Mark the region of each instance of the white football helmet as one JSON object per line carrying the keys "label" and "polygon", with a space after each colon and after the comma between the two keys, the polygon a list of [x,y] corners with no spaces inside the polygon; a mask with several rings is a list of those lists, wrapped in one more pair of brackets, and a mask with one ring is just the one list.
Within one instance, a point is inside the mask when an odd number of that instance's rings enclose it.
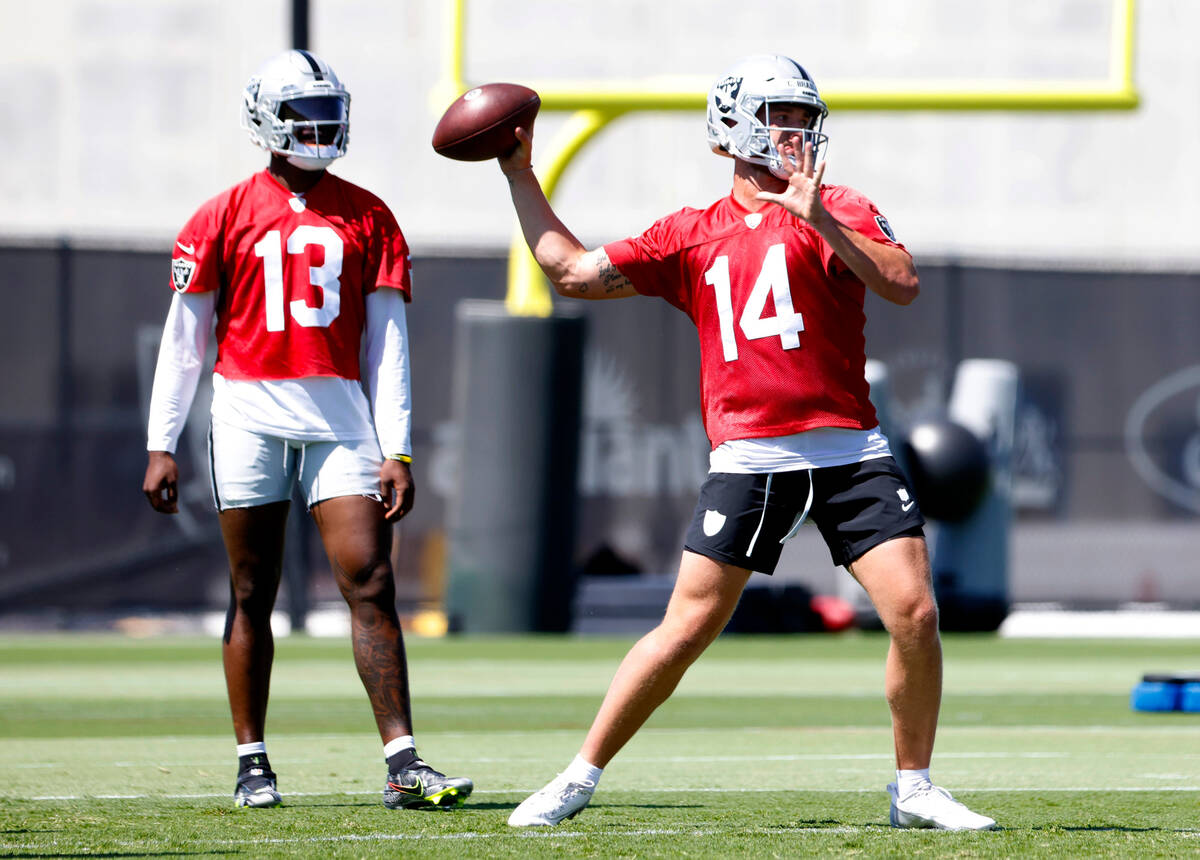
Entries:
{"label": "white football helmet", "polygon": [[307,170],[320,170],[346,153],[348,140],[350,95],[328,64],[307,50],[291,50],[268,60],[245,86],[240,122],[255,143],[269,152],[283,156],[294,166]]}
{"label": "white football helmet", "polygon": [[802,143],[813,143],[814,156],[819,156],[829,140],[821,130],[828,108],[821,99],[812,77],[795,60],[779,55],[755,55],[738,62],[716,81],[707,96],[707,136],[710,147],[716,153],[766,166],[779,178],[787,179],[781,159],[770,138],[770,105],[777,103],[801,104],[812,109],[815,115],[807,128],[785,127],[784,131],[800,135]]}

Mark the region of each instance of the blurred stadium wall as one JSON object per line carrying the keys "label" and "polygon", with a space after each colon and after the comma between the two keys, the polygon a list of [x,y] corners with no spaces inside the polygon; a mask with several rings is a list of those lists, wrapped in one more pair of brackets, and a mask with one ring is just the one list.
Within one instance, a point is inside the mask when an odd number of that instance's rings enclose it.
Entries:
{"label": "blurred stadium wall", "polygon": [[[1200,603],[1200,338],[1200,160],[1200,59],[1185,36],[1200,31],[1200,5],[1188,0],[1148,0],[1138,5],[1136,82],[1143,102],[1133,113],[832,113],[829,181],[857,186],[876,201],[921,265],[924,295],[907,310],[869,302],[868,352],[889,365],[901,418],[936,410],[962,357],[1004,357],[1019,364],[1024,385],[1018,423],[1011,597],[1016,601]],[[183,446],[186,515],[169,520],[152,513],[140,495],[146,386],[169,294],[167,261],[175,231],[200,202],[266,163],[236,126],[240,88],[262,58],[289,46],[288,3],[65,0],[37,6],[3,0],[0,65],[8,155],[0,163],[0,280],[9,312],[0,317],[0,349],[6,367],[0,400],[0,610],[211,607],[225,601],[223,556],[206,493],[198,421]],[[768,49],[794,55],[827,91],[861,81],[1092,81],[1109,73],[1109,0],[964,4],[941,0],[814,0],[782,19],[778,2],[642,2],[620,0],[587,8],[535,0],[518,5],[476,0],[467,8],[467,70],[472,81],[712,76],[742,55]],[[434,0],[341,3],[313,0],[311,46],[331,61],[353,93],[351,148],[335,172],[380,194],[392,206],[414,249],[416,297],[411,313],[415,375],[417,508],[398,530],[397,560],[403,600],[436,599],[444,566],[444,510],[455,472],[449,384],[456,301],[504,296],[506,248],[515,222],[496,166],[438,159],[427,145],[441,108],[454,94],[443,91],[449,4]],[[697,404],[694,336],[687,319],[659,301],[588,304],[591,319],[579,493],[590,524],[578,539],[578,561],[592,571],[670,572],[707,461]],[[630,234],[682,205],[703,205],[727,191],[731,164],[708,153],[697,116],[630,115],[605,130],[570,166],[555,197],[558,210],[589,246]],[[781,575],[832,591],[833,574],[817,536],[805,532],[788,550]],[[318,549],[313,598],[334,596]],[[565,118],[545,112],[537,124],[543,147]]]}

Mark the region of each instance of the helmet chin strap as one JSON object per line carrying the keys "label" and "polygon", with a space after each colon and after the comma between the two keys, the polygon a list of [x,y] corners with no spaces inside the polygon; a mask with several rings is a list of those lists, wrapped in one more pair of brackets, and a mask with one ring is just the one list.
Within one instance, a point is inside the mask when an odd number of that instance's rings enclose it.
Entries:
{"label": "helmet chin strap", "polygon": [[769,172],[776,177],[785,181],[789,180],[790,176],[783,163],[782,158],[788,158],[792,161],[793,173],[798,165],[794,157],[789,157],[785,156],[780,158],[778,163],[772,163],[768,165]]}
{"label": "helmet chin strap", "polygon": [[301,170],[313,172],[325,169],[330,164],[337,159],[334,157],[324,157],[326,158],[297,155],[291,155],[286,158],[287,163]]}

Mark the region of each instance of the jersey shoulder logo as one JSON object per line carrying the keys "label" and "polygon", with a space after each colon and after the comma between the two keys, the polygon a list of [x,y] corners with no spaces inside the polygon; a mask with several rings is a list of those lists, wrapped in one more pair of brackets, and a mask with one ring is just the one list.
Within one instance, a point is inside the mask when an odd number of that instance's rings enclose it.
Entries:
{"label": "jersey shoulder logo", "polygon": [[176,292],[183,293],[188,289],[196,268],[196,262],[180,258],[173,258],[171,265],[171,270],[172,284]]}
{"label": "jersey shoulder logo", "polygon": [[875,215],[875,221],[880,230],[892,241],[896,242],[897,240],[893,230],[886,218],[882,215]]}

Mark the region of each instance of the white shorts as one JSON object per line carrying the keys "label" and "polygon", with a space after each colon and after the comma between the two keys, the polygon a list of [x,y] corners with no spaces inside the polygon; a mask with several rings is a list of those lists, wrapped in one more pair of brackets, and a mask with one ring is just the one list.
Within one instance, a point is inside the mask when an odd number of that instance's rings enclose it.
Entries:
{"label": "white shorts", "polygon": [[343,441],[310,441],[289,439],[253,432],[215,421],[210,426],[209,446],[214,502],[218,510],[256,506],[291,499],[293,486],[298,481],[308,508],[328,498],[359,495],[381,500],[379,473],[383,459],[380,447],[375,439]]}

